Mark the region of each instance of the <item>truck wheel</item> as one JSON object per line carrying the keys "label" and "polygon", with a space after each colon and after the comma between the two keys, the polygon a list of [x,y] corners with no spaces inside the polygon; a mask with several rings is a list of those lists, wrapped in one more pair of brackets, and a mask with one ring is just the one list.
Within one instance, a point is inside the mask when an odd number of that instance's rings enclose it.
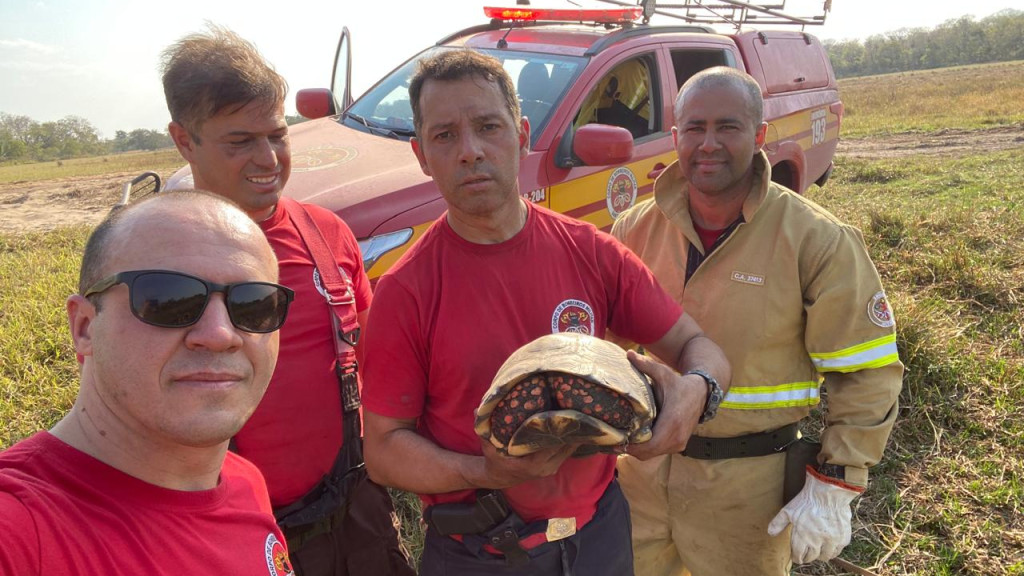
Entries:
{"label": "truck wheel", "polygon": [[800,192],[797,188],[793,171],[789,164],[785,162],[782,162],[772,167],[772,181],[788,188],[793,191]]}

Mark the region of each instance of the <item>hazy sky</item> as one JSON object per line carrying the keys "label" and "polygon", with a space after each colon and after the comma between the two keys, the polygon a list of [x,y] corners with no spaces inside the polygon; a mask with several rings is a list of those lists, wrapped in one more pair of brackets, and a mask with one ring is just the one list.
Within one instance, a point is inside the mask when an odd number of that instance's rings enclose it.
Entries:
{"label": "hazy sky", "polygon": [[[160,50],[185,34],[203,29],[206,20],[229,27],[254,43],[290,84],[287,113],[294,114],[294,92],[303,87],[328,87],[336,45],[342,26],[350,28],[353,42],[353,95],[361,94],[382,75],[447,34],[466,26],[485,23],[482,6],[515,6],[515,0],[297,0],[287,2],[260,0],[0,0],[0,112],[27,116],[39,122],[52,121],[72,114],[92,122],[104,138],[112,138],[115,131],[142,128],[162,130],[169,120],[157,72]],[[1005,8],[1020,8],[1021,0],[834,0],[825,25],[807,28],[821,39],[861,38],[906,27],[931,27],[969,13],[979,19]],[[788,11],[805,14],[820,8],[822,0],[788,0]],[[572,7],[568,0],[533,0],[533,6]],[[593,0],[577,0],[590,8],[596,4]]]}

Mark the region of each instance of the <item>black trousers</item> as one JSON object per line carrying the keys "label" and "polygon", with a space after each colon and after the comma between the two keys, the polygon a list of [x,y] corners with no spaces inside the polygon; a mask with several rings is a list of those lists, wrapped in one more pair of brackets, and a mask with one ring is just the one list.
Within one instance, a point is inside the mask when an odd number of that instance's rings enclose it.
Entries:
{"label": "black trousers", "polygon": [[409,555],[400,539],[399,522],[390,496],[385,488],[372,482],[362,470],[362,477],[354,486],[342,508],[321,522],[282,530],[286,537],[291,561],[297,576],[414,576],[415,572],[409,563]]}
{"label": "black trousers", "polygon": [[[633,572],[630,517],[627,503],[616,481],[612,481],[600,500],[594,518],[574,535],[555,542],[548,542],[529,550],[530,561],[522,566],[509,566],[503,557],[492,554],[483,549],[487,535],[465,536],[462,543],[428,529],[425,541],[419,576],[631,576]],[[520,522],[517,531],[521,536],[546,530],[546,521],[527,524]]]}

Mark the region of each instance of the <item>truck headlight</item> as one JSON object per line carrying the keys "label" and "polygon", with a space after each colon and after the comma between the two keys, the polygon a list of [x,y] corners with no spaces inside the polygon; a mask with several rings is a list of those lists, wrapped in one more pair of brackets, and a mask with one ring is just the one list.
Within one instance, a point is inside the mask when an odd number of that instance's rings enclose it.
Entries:
{"label": "truck headlight", "polygon": [[358,241],[359,246],[362,254],[364,270],[369,271],[379,258],[385,254],[405,244],[413,236],[413,231],[410,227],[400,230],[366,238]]}

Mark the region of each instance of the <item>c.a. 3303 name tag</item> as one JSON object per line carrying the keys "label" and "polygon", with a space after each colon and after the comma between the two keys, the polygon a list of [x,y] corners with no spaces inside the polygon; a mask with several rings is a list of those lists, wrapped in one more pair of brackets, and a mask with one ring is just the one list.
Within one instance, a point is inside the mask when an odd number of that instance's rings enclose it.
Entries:
{"label": "c.a. 3303 name tag", "polygon": [[731,275],[731,280],[739,282],[759,286],[763,286],[765,282],[765,277],[762,275],[755,274],[736,271],[733,271]]}

